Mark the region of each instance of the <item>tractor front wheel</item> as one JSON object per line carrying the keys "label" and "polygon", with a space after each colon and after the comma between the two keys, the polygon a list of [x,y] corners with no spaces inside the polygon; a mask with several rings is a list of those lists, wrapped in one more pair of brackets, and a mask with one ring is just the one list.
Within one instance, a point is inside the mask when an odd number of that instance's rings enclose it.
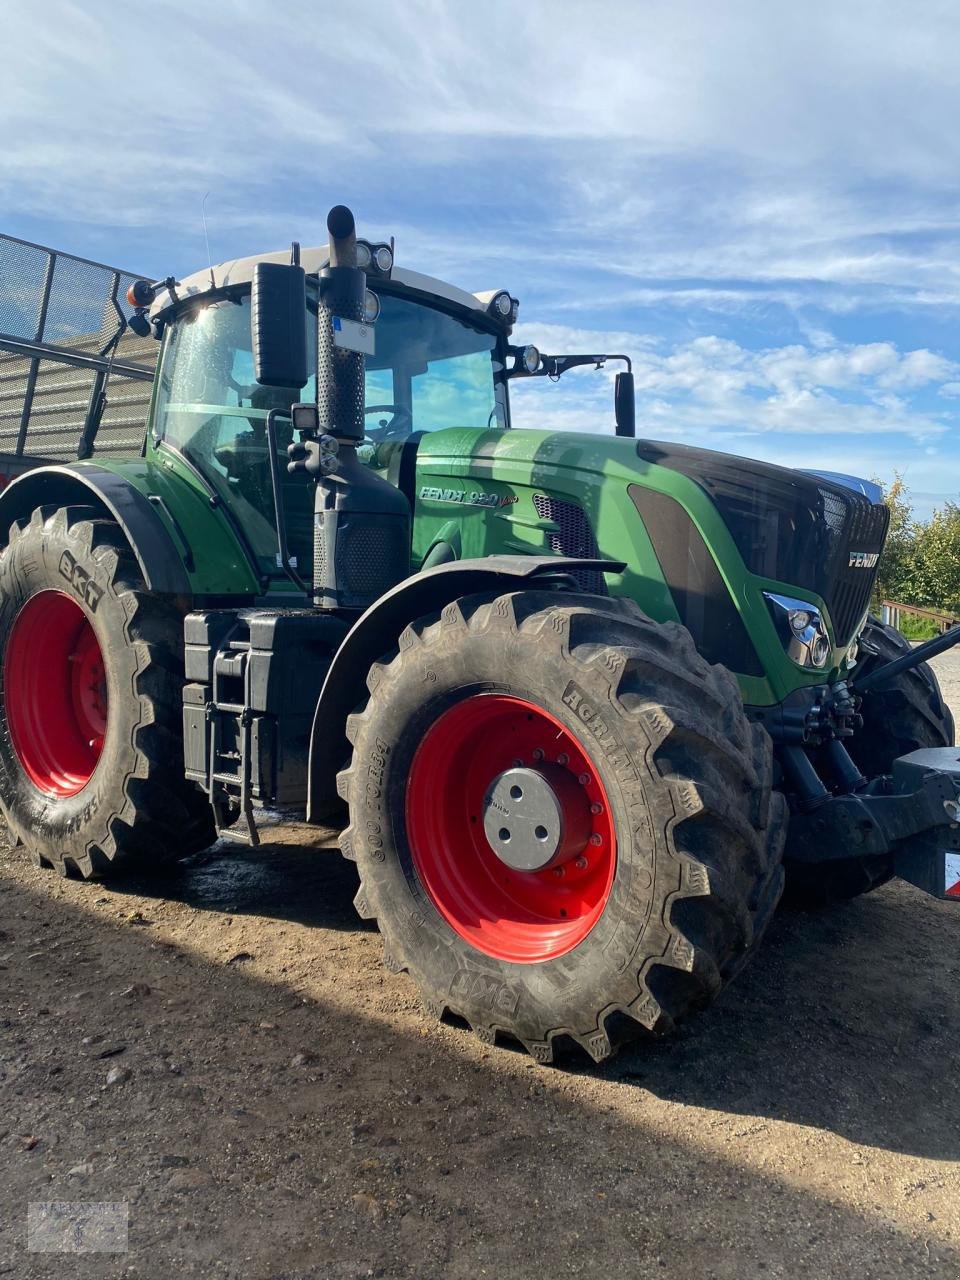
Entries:
{"label": "tractor front wheel", "polygon": [[772,748],[765,730],[747,723],[733,676],[703,661],[683,627],[652,623],[631,602],[539,591],[462,599],[405,630],[396,655],[371,670],[369,704],[348,722],[353,758],[338,782],[351,816],[340,845],[361,873],[357,910],[380,923],[389,968],[410,970],[429,1012],[460,1014],[487,1043],[501,1034],[520,1042],[539,1060],[551,1061],[556,1046],[573,1041],[599,1061],[642,1029],[659,1032],[710,1000],[750,956],[780,897],[785,808],[771,788]]}
{"label": "tractor front wheel", "polygon": [[0,808],[12,834],[28,847],[39,864],[84,877],[148,869],[207,847],[216,835],[206,797],[183,777],[182,732],[183,635],[181,614],[170,604],[148,594],[136,562],[118,526],[90,508],[37,509],[29,521],[14,526],[0,560]]}

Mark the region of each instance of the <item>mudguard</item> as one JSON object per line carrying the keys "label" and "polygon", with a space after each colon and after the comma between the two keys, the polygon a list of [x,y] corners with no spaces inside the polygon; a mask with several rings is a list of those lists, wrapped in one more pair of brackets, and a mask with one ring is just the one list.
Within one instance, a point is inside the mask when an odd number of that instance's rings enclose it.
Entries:
{"label": "mudguard", "polygon": [[336,790],[336,772],[343,767],[350,750],[344,733],[347,717],[366,697],[366,676],[372,663],[392,649],[404,628],[417,618],[440,611],[449,601],[478,592],[571,585],[570,574],[581,571],[621,573],[625,567],[622,562],[549,556],[497,555],[484,558],[449,562],[407,578],[382,597],[359,618],[342,643],[326,675],[315,712],[310,747],[307,810],[307,821],[320,822],[337,812],[341,805]]}
{"label": "mudguard", "polygon": [[151,501],[123,477],[105,468],[86,463],[81,467],[45,466],[28,471],[10,483],[0,494],[0,542],[5,543],[7,530],[15,520],[29,517],[34,509],[41,506],[92,505],[100,507],[118,523],[140,565],[148,591],[169,595],[191,595],[191,583],[184,564],[185,552],[178,549]]}

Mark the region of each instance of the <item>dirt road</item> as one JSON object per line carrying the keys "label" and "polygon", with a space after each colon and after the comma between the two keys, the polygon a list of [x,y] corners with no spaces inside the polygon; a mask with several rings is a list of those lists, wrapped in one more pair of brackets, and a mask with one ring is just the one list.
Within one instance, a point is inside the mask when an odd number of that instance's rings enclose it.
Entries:
{"label": "dirt road", "polygon": [[[424,1022],[407,979],[381,967],[379,940],[353,914],[354,871],[338,857],[331,832],[304,848],[300,831],[277,829],[261,851],[224,848],[196,860],[176,878],[112,891],[35,871],[19,848],[0,859],[0,1273],[25,1277],[234,1277],[252,1280],[342,1277],[623,1276],[696,1280],[749,1277],[960,1277],[960,968],[958,911],[899,884],[818,916],[780,914],[757,960],[717,1004],[672,1041],[636,1048],[605,1068],[543,1069],[517,1053],[486,1049],[459,1029]],[[129,1250],[115,1255],[45,1255],[25,1251],[28,1201],[128,1201]]]}

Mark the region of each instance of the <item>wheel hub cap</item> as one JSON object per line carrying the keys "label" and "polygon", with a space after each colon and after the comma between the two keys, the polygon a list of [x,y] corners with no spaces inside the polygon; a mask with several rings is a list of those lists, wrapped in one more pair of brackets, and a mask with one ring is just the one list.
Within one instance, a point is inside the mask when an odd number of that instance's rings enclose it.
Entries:
{"label": "wheel hub cap", "polygon": [[589,806],[583,789],[568,771],[560,766],[547,764],[538,768],[514,767],[499,773],[484,797],[484,831],[491,850],[502,863],[515,870],[529,872],[543,870],[581,852],[586,844],[591,831]]}

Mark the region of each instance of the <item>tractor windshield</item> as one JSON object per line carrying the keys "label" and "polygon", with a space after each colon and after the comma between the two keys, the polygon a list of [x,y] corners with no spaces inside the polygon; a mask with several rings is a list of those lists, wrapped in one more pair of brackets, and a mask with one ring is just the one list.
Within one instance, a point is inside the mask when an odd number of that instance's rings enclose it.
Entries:
{"label": "tractor windshield", "polygon": [[[250,330],[250,298],[248,294],[212,302],[181,314],[168,332],[161,360],[154,416],[154,433],[185,454],[229,504],[243,526],[265,573],[276,571],[277,541],[265,428],[268,412],[315,397],[316,310],[306,313],[311,378],[302,390],[260,387],[255,383]],[[414,433],[452,427],[484,428],[506,424],[505,391],[495,335],[468,325],[444,312],[384,291],[376,328],[376,355],[367,359],[366,400],[367,444],[360,454],[377,467],[392,446]],[[312,512],[297,513],[308,490],[300,484],[287,505],[288,520],[312,522]],[[287,529],[293,543],[296,531]]]}

